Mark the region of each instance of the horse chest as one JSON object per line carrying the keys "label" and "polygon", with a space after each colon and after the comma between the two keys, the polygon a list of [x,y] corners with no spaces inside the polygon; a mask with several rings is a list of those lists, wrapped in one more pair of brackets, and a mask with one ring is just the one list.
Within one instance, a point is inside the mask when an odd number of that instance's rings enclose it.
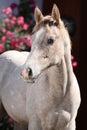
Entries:
{"label": "horse chest", "polygon": [[[43,73],[36,83],[37,84],[35,84],[30,87],[29,88],[27,92],[27,100],[26,104],[27,104],[26,108],[27,110],[27,114],[29,118],[34,114],[38,115],[41,119],[45,117],[49,111],[53,111],[58,110],[58,107],[61,102],[63,95],[62,84],[60,86],[60,82],[58,85],[58,81],[55,79],[57,78],[55,74],[52,77],[51,76],[49,81],[48,78],[50,77],[44,73]],[[55,75],[55,78],[53,78],[54,76]],[[54,72],[54,69],[53,70]],[[51,72],[52,74],[52,71]],[[59,79],[60,81],[60,78]]]}

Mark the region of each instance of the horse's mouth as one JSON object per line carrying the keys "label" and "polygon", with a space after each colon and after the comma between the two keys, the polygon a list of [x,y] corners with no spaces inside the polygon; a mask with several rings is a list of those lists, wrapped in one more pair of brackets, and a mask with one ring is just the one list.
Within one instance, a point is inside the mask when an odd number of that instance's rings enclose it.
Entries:
{"label": "horse's mouth", "polygon": [[35,83],[35,78],[28,78],[30,77],[26,78],[21,75],[22,78],[25,82],[30,83]]}
{"label": "horse's mouth", "polygon": [[26,83],[35,83],[35,79],[34,78],[30,78],[24,81],[28,82]]}
{"label": "horse's mouth", "polygon": [[24,71],[22,74],[21,72],[21,76],[24,81],[28,83],[35,83],[35,82],[39,75],[34,77],[26,75]]}
{"label": "horse's mouth", "polygon": [[36,81],[42,73],[51,67],[57,64],[53,64],[51,65],[50,65],[41,71],[39,74],[34,76],[33,78],[33,76],[29,76],[27,72],[26,74],[26,70],[24,69],[21,74],[21,76],[24,80],[25,82],[30,83],[35,83]]}

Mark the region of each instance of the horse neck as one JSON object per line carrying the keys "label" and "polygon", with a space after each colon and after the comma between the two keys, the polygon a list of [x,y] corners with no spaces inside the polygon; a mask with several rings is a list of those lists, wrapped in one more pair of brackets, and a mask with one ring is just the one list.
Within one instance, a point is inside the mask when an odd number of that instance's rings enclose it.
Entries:
{"label": "horse neck", "polygon": [[53,66],[49,69],[48,70],[48,74],[47,72],[48,76],[48,81],[49,85],[48,85],[50,88],[50,90],[52,94],[60,99],[60,97],[63,97],[64,96],[66,92],[67,80],[67,70],[65,61],[64,57],[63,57],[60,64],[58,64]]}
{"label": "horse neck", "polygon": [[68,83],[66,83],[70,86],[72,84],[73,78],[73,69],[71,61],[71,51],[69,46],[67,46],[65,50],[65,56],[64,56],[66,64],[67,70],[67,74],[68,78],[67,76],[68,80]]}
{"label": "horse neck", "polygon": [[57,98],[62,99],[60,98],[59,97],[63,96],[62,97],[66,94],[66,91],[67,93],[70,89],[70,87],[72,83],[73,79],[73,70],[71,60],[71,53],[70,48],[67,48],[66,51],[65,56],[62,58],[61,63],[62,64],[58,65],[54,66],[54,67],[52,71],[50,69],[49,76],[50,84],[49,85],[51,89],[52,93],[56,94],[54,95],[58,95],[60,96]]}

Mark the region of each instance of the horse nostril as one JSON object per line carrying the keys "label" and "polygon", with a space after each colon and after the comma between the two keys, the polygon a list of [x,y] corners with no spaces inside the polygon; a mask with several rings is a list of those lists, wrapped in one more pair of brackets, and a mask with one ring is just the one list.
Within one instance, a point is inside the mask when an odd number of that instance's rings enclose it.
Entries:
{"label": "horse nostril", "polygon": [[28,67],[27,70],[29,78],[30,77],[32,77],[33,73],[32,74],[32,69]]}

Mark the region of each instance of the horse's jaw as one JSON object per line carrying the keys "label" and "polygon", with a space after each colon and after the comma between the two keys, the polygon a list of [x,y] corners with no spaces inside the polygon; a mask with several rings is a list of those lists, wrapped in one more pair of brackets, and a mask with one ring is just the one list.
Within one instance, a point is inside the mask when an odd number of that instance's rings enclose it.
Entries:
{"label": "horse's jaw", "polygon": [[46,76],[44,75],[46,74],[50,71],[51,71],[52,68],[59,67],[60,66],[62,61],[61,62],[56,64],[52,64],[41,70],[38,74],[33,77],[28,75],[28,72],[27,74],[26,69],[23,70],[21,74],[21,75],[25,82],[30,83],[34,83],[39,80],[42,76]]}

